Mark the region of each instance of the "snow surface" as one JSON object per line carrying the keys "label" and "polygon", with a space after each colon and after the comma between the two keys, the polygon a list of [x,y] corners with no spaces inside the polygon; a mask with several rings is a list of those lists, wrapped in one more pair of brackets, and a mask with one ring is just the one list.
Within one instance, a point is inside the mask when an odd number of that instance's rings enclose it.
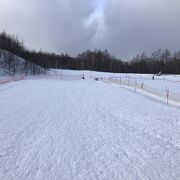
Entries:
{"label": "snow surface", "polygon": [[[116,84],[108,83],[89,79],[83,80],[62,80],[53,78],[41,79],[40,77],[36,79],[19,81],[6,84],[0,86],[0,179],[7,180],[47,180],[51,179],[56,180],[88,180],[92,179],[109,180],[162,180],[180,180],[180,109],[177,107],[169,106],[163,103],[126,89]],[[68,71],[62,72],[73,75]]]}

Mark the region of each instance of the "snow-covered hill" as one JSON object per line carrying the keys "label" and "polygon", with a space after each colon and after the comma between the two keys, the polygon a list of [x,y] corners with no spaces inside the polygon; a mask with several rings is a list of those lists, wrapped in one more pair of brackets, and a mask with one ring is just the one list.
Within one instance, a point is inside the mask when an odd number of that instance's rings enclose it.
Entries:
{"label": "snow-covered hill", "polygon": [[[77,71],[59,71],[54,74],[51,70],[50,75],[37,77],[33,79],[26,80],[0,85],[0,179],[7,180],[37,180],[41,179],[46,180],[54,179],[67,180],[88,180],[92,179],[115,180],[132,180],[136,179],[141,180],[179,180],[180,174],[180,112],[179,107],[174,107],[132,91],[126,89],[115,83],[104,81],[96,81],[91,77],[99,75],[99,73],[93,72],[84,72],[86,80],[82,80],[82,76],[83,72]],[[102,76],[109,76],[109,74],[102,74]]]}
{"label": "snow-covered hill", "polygon": [[17,56],[7,51],[1,50],[0,48],[0,76],[2,79],[2,76],[9,76],[23,74],[31,74],[36,73],[34,74],[40,73],[44,71],[42,67],[36,65]]}

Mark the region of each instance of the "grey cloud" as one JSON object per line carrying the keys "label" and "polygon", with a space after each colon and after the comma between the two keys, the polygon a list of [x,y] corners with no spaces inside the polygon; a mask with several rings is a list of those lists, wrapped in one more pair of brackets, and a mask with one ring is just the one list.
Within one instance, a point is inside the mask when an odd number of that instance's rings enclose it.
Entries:
{"label": "grey cloud", "polygon": [[121,0],[113,0],[111,1],[107,1],[104,10],[104,16],[106,27],[106,40],[102,43],[106,45],[109,44],[107,48],[111,50],[114,54],[116,54],[125,58],[134,56],[134,55],[143,51],[151,52],[158,48],[169,48],[173,50],[180,48],[180,35],[179,37],[180,23],[179,19],[180,17],[180,1],[160,0],[137,0],[139,1],[129,0],[125,1]]}
{"label": "grey cloud", "polygon": [[80,52],[89,48],[91,49],[98,48],[103,49],[107,48],[111,52],[118,57],[126,58],[131,58],[142,51],[151,52],[158,48],[168,48],[172,50],[180,50],[180,38],[179,34],[180,28],[180,10],[180,0],[135,0],[82,0],[33,0],[29,1],[19,0],[0,0],[0,30],[6,30],[7,32],[17,34],[24,40],[28,47],[61,53],[62,52],[66,52],[72,55],[75,55]]}
{"label": "grey cloud", "polygon": [[17,0],[9,2],[5,2],[4,0],[0,0],[1,7],[0,16],[0,23],[1,27],[11,33],[19,34],[30,47],[34,47],[38,49],[42,48],[42,49],[51,51],[60,52],[64,51],[71,54],[74,54],[83,49],[86,48],[86,44],[90,43],[92,38],[96,32],[96,28],[97,24],[94,22],[90,24],[86,25],[86,22],[91,15],[95,9],[95,5],[92,0],[91,4],[88,0],[53,0],[49,1],[45,0],[30,0],[32,1]]}

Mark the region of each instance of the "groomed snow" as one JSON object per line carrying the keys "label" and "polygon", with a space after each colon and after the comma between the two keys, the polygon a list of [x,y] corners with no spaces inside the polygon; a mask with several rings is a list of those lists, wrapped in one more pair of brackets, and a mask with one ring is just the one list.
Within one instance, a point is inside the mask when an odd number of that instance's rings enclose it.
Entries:
{"label": "groomed snow", "polygon": [[118,85],[89,79],[83,80],[73,80],[63,81],[51,78],[52,79],[45,79],[25,80],[2,85],[0,87],[0,179],[5,180],[86,180],[94,179],[107,180],[176,180],[180,180],[180,111],[178,107],[169,106],[165,104],[129,90],[123,88]]}

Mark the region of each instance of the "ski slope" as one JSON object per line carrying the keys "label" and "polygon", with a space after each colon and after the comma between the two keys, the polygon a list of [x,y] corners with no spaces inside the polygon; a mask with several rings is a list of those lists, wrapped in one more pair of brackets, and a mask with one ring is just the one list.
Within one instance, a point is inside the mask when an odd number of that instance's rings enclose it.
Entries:
{"label": "ski slope", "polygon": [[180,180],[180,108],[173,106],[169,106],[165,104],[129,90],[123,88],[118,85],[89,79],[85,80],[76,80],[42,79],[36,79],[19,81],[6,84],[0,86],[0,179],[7,180],[89,180],[161,180]]}

